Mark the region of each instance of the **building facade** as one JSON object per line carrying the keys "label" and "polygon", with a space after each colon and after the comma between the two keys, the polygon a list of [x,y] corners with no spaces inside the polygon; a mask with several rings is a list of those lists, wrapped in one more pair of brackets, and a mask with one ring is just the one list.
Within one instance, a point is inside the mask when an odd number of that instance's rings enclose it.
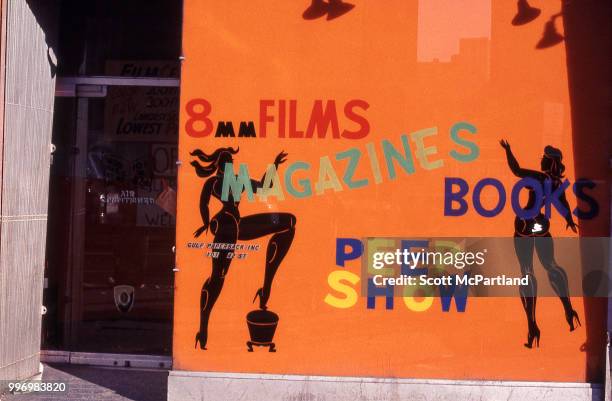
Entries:
{"label": "building facade", "polygon": [[[394,1],[381,5],[361,1],[243,2],[157,1],[2,0],[1,123],[0,380],[35,376],[42,361],[169,369],[169,399],[235,398],[262,399],[386,399],[390,398],[517,399],[604,399],[609,375],[607,332],[609,290],[610,186],[610,6],[607,1],[512,3],[493,1]],[[528,278],[527,283],[481,284],[468,278]],[[463,259],[467,253],[482,257],[482,264]],[[407,276],[401,285],[379,280]],[[420,254],[440,260],[400,259]],[[427,285],[405,284],[423,278]]]}

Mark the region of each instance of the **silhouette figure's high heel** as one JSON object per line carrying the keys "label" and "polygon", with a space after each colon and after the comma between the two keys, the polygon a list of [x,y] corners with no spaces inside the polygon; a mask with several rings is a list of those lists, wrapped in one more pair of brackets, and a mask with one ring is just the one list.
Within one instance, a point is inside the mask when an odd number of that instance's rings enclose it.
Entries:
{"label": "silhouette figure's high heel", "polygon": [[206,350],[207,335],[204,332],[204,334],[201,332],[197,332],[195,338],[195,344],[194,348],[197,348],[198,344],[199,342],[200,344],[200,348],[204,350]]}
{"label": "silhouette figure's high heel", "polygon": [[269,292],[268,294],[264,294],[264,290],[263,288],[259,288],[256,293],[254,297],[253,302],[253,304],[259,295],[260,300],[259,301],[259,308],[263,310],[267,310],[267,302],[269,298]]}
{"label": "silhouette figure's high heel", "polygon": [[539,348],[540,335],[540,331],[538,327],[536,326],[534,327],[529,329],[528,338],[527,343],[524,344],[524,346],[531,349],[533,346],[534,340],[537,348]]}
{"label": "silhouette figure's high heel", "polygon": [[582,326],[581,325],[581,323],[577,313],[575,310],[571,310],[570,314],[566,314],[566,319],[570,328],[570,332],[575,330],[575,328],[574,324],[577,324],[578,327]]}

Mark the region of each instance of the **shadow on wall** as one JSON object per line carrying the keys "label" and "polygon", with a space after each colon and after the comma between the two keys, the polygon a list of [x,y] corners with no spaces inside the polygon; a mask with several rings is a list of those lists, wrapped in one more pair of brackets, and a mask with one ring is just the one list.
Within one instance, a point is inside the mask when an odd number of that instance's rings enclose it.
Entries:
{"label": "shadow on wall", "polygon": [[[609,161],[612,155],[612,116],[609,111],[612,89],[612,60],[609,55],[612,48],[612,4],[609,0],[584,0],[582,1],[564,1],[562,11],[564,28],[571,111],[575,172],[577,178],[587,177],[597,183],[597,187],[593,189],[593,195],[600,200],[600,214],[598,218],[580,222],[580,237],[608,237],[610,233],[610,186],[611,182]],[[585,311],[587,339],[584,349],[586,356],[586,374],[588,381],[601,383],[604,379],[606,332],[607,298],[585,298]],[[579,208],[587,208],[583,201],[578,201]],[[583,253],[583,266],[590,256]]]}
{"label": "shadow on wall", "polygon": [[[536,45],[536,49],[544,49],[555,46],[560,43],[565,39],[556,29],[555,20],[563,15],[559,12],[551,16],[544,26],[544,29],[542,37]],[[530,5],[527,0],[518,0],[517,5],[517,13],[511,21],[512,25],[517,26],[528,24],[538,18],[541,13],[540,9]]]}
{"label": "shadow on wall", "polygon": [[312,0],[312,1],[308,8],[302,14],[303,19],[307,20],[311,20],[326,16],[326,20],[331,20],[339,17],[347,13],[354,8],[354,4],[346,3],[342,0],[330,0],[326,1],[322,0]]}
{"label": "shadow on wall", "polygon": [[[575,173],[577,178],[588,178],[599,184],[593,192],[602,205],[610,205],[610,185],[609,162],[612,156],[612,117],[609,112],[609,106],[612,93],[612,65],[610,54],[612,47],[612,3],[608,0],[591,0],[579,1],[563,0],[561,11],[553,15],[545,23],[542,37],[536,45],[536,49],[543,50],[565,41],[572,123],[572,136],[574,152]],[[584,298],[585,309],[587,340],[582,349],[586,355],[586,378],[592,382],[602,382],[604,378],[607,304],[606,298]],[[606,237],[610,235],[610,208],[605,206],[600,209],[599,219],[580,221],[580,237]],[[517,0],[517,13],[511,22],[515,26],[531,23],[539,17],[541,10],[532,6],[525,0]],[[555,21],[562,17],[565,37],[558,32]],[[588,265],[588,255],[582,254],[583,266]],[[584,208],[583,201],[579,200],[579,207]],[[607,153],[600,150],[607,149]]]}
{"label": "shadow on wall", "polygon": [[57,59],[58,43],[59,8],[60,8],[59,0],[25,0],[28,6],[45,35],[45,41],[47,45],[47,58],[49,65],[51,78],[54,78],[57,72],[57,67],[58,63]]}

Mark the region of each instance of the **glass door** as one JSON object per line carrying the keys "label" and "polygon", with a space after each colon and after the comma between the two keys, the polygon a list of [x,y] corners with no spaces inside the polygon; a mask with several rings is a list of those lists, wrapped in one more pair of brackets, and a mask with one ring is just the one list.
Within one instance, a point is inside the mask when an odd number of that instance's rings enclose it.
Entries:
{"label": "glass door", "polygon": [[94,84],[74,85],[74,93],[57,98],[53,137],[54,148],[50,189],[45,299],[48,311],[43,320],[43,348],[90,352],[170,355],[172,339],[174,245],[175,237],[177,138],[178,115],[178,87],[134,84],[137,80],[120,81],[110,78]]}

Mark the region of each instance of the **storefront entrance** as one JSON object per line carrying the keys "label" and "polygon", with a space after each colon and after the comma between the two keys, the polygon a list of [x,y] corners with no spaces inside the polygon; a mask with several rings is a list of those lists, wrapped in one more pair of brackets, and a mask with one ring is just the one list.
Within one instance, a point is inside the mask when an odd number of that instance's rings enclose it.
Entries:
{"label": "storefront entrance", "polygon": [[[57,84],[51,170],[44,301],[47,311],[43,318],[43,348],[82,352],[171,355],[172,327],[177,156],[178,94],[177,63],[117,61],[107,63],[107,69],[123,76],[59,78]],[[138,78],[126,77],[125,71],[130,69],[150,76],[155,70],[161,78]]]}
{"label": "storefront entrance", "polygon": [[93,0],[89,1],[63,0],[59,2],[59,45],[56,52],[57,68],[51,72],[57,75],[53,126],[44,299],[47,312],[43,317],[42,350],[57,350],[61,353],[96,353],[98,359],[109,353],[170,356],[171,352],[173,308],[176,170],[179,78],[180,72],[182,2],[173,0],[147,1]]}

